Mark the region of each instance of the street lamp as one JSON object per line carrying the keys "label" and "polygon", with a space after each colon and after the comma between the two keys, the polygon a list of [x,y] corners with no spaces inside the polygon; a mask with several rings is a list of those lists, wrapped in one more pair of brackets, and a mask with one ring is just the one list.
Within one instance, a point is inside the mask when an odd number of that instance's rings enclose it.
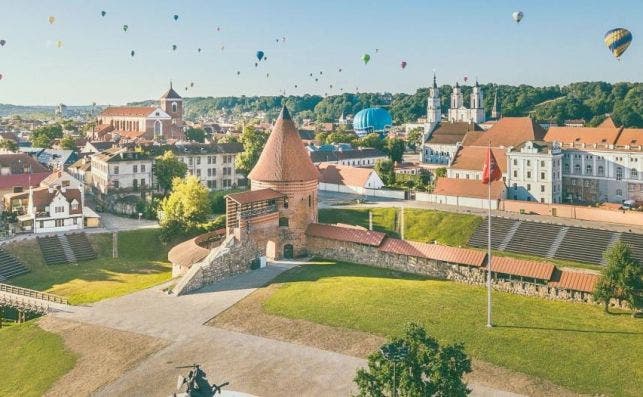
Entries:
{"label": "street lamp", "polygon": [[393,363],[393,369],[392,392],[392,397],[397,397],[396,374],[396,367],[397,363],[405,360],[409,353],[409,348],[400,341],[395,342],[391,342],[384,345],[380,348],[380,352],[386,360]]}

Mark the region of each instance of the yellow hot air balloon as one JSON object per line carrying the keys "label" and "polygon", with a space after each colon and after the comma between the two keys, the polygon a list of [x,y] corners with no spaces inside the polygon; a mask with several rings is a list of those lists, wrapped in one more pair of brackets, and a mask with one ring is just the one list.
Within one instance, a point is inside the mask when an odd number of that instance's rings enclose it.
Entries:
{"label": "yellow hot air balloon", "polygon": [[63,46],[63,42],[61,40],[57,40],[56,43],[56,47],[58,48],[62,48]]}
{"label": "yellow hot air balloon", "polygon": [[606,45],[612,53],[614,57],[618,58],[624,53],[631,43],[632,39],[632,34],[629,30],[622,28],[616,28],[608,31],[604,36],[604,41]]}
{"label": "yellow hot air balloon", "polygon": [[55,21],[57,19],[53,16],[49,16],[48,18],[48,22],[51,24],[53,24]]}

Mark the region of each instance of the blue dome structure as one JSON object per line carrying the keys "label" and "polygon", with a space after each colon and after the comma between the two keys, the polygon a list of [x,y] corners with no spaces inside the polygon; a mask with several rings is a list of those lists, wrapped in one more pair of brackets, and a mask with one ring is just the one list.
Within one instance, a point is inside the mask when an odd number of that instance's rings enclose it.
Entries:
{"label": "blue dome structure", "polygon": [[392,118],[389,112],[382,108],[368,108],[360,111],[356,114],[353,120],[353,127],[356,134],[361,137],[374,132],[378,133],[381,135],[385,134],[392,127]]}

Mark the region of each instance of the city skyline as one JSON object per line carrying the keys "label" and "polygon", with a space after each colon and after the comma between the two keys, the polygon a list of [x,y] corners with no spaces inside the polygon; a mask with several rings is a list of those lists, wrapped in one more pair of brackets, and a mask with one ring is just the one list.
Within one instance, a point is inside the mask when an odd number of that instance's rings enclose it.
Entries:
{"label": "city skyline", "polygon": [[[191,2],[179,5],[169,1],[128,3],[120,1],[106,3],[71,1],[63,3],[27,1],[5,7],[0,18],[0,39],[7,41],[0,49],[0,102],[21,105],[50,105],[62,102],[70,105],[113,104],[156,98],[172,80],[181,96],[213,96],[268,95],[339,94],[343,92],[412,92],[429,85],[433,71],[437,71],[439,84],[463,83],[464,75],[472,83],[477,77],[481,83],[553,85],[579,81],[641,81],[643,58],[636,29],[643,20],[643,3],[624,0],[619,8],[604,2],[575,2],[535,4],[517,4],[506,1],[475,2],[465,1],[454,4],[425,4],[417,0],[396,4],[358,2],[347,5],[334,1],[317,4],[299,4],[290,0],[268,5],[252,1],[242,5],[204,2]],[[631,29],[635,38],[620,62],[612,57],[602,40],[604,32],[616,26]],[[511,20],[511,12],[521,10],[526,14],[520,25]],[[268,59],[255,67],[257,50],[263,51]],[[371,61],[365,66],[359,58],[367,52]],[[55,23],[48,23],[48,16],[55,16]],[[404,69],[399,66],[403,60],[409,65]]]}

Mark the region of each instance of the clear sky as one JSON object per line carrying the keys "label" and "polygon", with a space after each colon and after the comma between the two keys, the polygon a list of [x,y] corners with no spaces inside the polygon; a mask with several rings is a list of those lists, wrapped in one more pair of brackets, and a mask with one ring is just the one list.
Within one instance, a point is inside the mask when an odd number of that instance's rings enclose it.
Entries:
{"label": "clear sky", "polygon": [[[641,81],[643,77],[643,1],[639,0],[438,1],[284,0],[125,1],[61,0],[52,1],[0,0],[0,38],[7,42],[0,50],[0,103],[27,104],[114,104],[159,97],[172,79],[178,92],[184,96],[270,95],[314,93],[318,94],[363,91],[413,92],[428,85],[435,68],[440,83],[453,83],[468,74],[470,83],[477,76],[481,82],[541,85],[564,84],[575,81]],[[633,43],[618,63],[602,42],[604,32],[615,27],[624,27],[633,32]],[[254,67],[256,50],[263,50],[268,60]],[[519,25],[512,21],[511,13],[521,9],[525,16]],[[371,62],[365,66],[360,59],[363,53],[371,54]],[[399,67],[402,60],[409,64],[404,71]],[[191,82],[195,84],[188,92],[183,88]],[[54,25],[48,22],[49,15],[56,18]],[[180,15],[177,23],[171,18],[175,14]],[[122,31],[123,24],[130,26],[127,32]]]}

